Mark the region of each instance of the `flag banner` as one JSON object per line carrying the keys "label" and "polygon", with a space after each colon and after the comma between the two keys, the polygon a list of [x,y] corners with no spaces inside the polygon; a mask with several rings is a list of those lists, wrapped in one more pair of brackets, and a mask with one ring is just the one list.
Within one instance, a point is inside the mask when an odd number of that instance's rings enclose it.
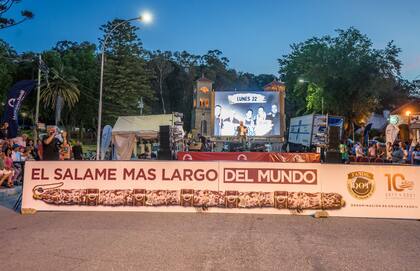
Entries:
{"label": "flag banner", "polygon": [[24,100],[29,93],[34,89],[36,85],[36,81],[32,80],[23,80],[16,83],[9,91],[8,96],[6,101],[5,110],[2,118],[2,122],[8,122],[9,126],[9,138],[13,138],[17,136],[18,126],[18,116],[20,108]]}
{"label": "flag banner", "polygon": [[100,150],[101,160],[103,160],[105,159],[106,151],[107,151],[109,146],[110,146],[112,135],[112,128],[110,125],[106,125],[103,129],[102,136],[101,146]]}

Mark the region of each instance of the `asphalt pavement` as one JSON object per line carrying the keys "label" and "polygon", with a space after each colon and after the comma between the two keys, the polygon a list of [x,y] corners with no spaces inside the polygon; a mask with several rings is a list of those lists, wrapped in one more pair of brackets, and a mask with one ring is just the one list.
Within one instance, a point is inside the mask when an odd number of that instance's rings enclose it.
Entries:
{"label": "asphalt pavement", "polygon": [[190,213],[136,213],[114,212],[41,212],[31,215],[21,215],[6,207],[0,205],[0,270],[142,270],[420,270],[420,222],[413,220],[399,220],[340,218],[330,218],[318,219],[306,216]]}

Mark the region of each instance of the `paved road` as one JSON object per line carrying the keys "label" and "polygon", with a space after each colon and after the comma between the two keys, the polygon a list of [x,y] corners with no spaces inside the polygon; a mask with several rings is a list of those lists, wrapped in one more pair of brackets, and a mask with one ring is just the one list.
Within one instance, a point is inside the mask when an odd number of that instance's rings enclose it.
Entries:
{"label": "paved road", "polygon": [[123,213],[111,212],[103,213],[71,212],[38,213],[34,215],[22,216],[5,207],[0,206],[0,270],[185,270],[420,270],[420,221],[341,218],[315,219],[303,216],[243,215],[198,213],[194,214],[172,213]]}

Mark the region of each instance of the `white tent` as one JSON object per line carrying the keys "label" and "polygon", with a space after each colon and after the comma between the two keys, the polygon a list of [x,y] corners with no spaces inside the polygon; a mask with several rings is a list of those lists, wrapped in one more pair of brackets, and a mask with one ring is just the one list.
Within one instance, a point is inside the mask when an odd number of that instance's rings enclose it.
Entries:
{"label": "white tent", "polygon": [[174,125],[174,114],[161,114],[159,115],[135,116],[122,116],[117,119],[112,131],[112,141],[115,147],[116,156],[118,160],[128,160],[130,159],[137,142],[137,138],[140,138],[148,140],[153,139],[157,139],[159,135],[159,126],[168,125]]}

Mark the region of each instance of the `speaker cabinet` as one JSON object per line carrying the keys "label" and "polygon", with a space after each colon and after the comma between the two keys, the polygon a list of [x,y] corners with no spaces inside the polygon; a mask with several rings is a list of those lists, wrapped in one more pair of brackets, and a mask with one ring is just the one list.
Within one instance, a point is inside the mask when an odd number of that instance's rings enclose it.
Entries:
{"label": "speaker cabinet", "polygon": [[325,163],[341,164],[342,163],[341,158],[340,152],[336,151],[327,151],[325,154]]}
{"label": "speaker cabinet", "polygon": [[340,127],[334,126],[330,126],[328,130],[328,149],[331,150],[338,150],[340,143]]}

